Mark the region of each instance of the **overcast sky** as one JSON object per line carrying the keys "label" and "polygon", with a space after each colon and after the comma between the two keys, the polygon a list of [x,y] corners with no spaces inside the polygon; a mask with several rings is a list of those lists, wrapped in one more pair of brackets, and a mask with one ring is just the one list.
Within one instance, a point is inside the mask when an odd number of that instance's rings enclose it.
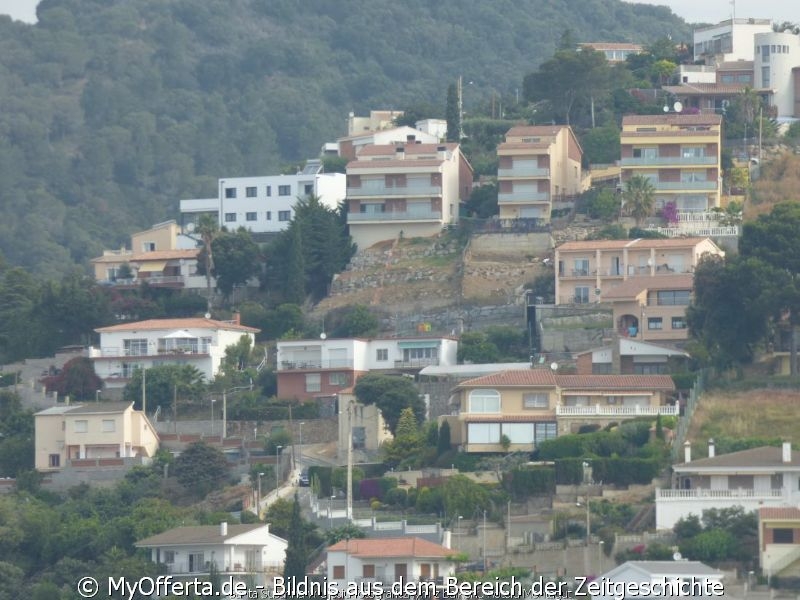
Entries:
{"label": "overcast sky", "polygon": [[[638,0],[643,3],[669,6],[675,13],[691,23],[703,22],[708,23],[715,23],[730,18],[733,12],[734,6],[730,0]],[[735,12],[737,17],[768,18],[778,22],[788,21],[796,23],[800,22],[800,3],[796,0],[735,0]],[[10,14],[13,18],[29,22],[35,22],[35,7],[39,0],[0,0],[0,14]]]}

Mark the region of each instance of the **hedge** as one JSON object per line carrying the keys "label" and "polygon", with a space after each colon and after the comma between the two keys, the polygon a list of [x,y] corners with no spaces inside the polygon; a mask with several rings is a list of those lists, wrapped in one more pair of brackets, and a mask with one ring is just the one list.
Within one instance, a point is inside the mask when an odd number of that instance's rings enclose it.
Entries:
{"label": "hedge", "polygon": [[551,467],[534,467],[536,468],[517,469],[505,474],[503,484],[505,489],[511,493],[515,498],[524,498],[533,495],[540,495],[553,493],[555,490],[555,469]]}

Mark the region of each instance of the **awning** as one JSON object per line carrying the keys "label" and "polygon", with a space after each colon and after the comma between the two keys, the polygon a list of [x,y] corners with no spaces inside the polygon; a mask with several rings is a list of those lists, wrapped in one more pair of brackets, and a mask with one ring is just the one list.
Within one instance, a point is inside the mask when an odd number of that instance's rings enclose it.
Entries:
{"label": "awning", "polygon": [[164,336],[164,339],[192,339],[198,336],[196,336],[191,334],[188,330],[184,329],[185,330],[179,330],[171,333]]}
{"label": "awning", "polygon": [[398,342],[398,348],[432,348],[440,346],[440,340],[420,340],[418,341],[404,341]]}
{"label": "awning", "polygon": [[145,263],[141,263],[137,271],[141,273],[146,272],[163,272],[163,271],[167,264],[167,261],[150,261]]}

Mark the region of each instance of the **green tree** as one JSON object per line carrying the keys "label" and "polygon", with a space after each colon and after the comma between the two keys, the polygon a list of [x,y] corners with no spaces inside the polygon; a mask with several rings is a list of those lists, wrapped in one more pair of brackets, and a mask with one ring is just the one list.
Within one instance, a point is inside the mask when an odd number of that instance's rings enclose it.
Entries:
{"label": "green tree", "polygon": [[472,191],[465,207],[468,214],[477,218],[485,219],[493,216],[499,214],[498,199],[498,188],[496,183],[491,182],[473,186]]}
{"label": "green tree", "polygon": [[439,433],[437,443],[437,451],[439,455],[443,454],[451,449],[451,436],[450,427],[448,421],[444,421],[439,429]]}
{"label": "green tree", "polygon": [[211,278],[215,268],[213,249],[213,242],[220,233],[218,221],[212,214],[202,214],[199,218],[195,228],[196,233],[201,239],[203,247],[204,270],[206,278],[207,304],[207,312],[211,313],[212,305],[212,291]]}
{"label": "green tree", "polygon": [[327,544],[332,545],[342,540],[349,539],[362,539],[366,537],[366,532],[361,528],[350,523],[331,529],[325,532],[325,539]]}
{"label": "green tree", "polygon": [[620,155],[620,133],[615,124],[591,129],[584,132],[580,138],[586,164],[611,164],[618,160]]}
{"label": "green tree", "polygon": [[644,219],[653,214],[655,199],[655,189],[649,179],[639,175],[634,175],[626,181],[623,193],[623,205],[624,209],[629,215],[635,219],[637,226],[641,226]]}
{"label": "green tree", "polygon": [[326,314],[325,320],[325,324],[333,337],[347,338],[354,337],[374,337],[379,331],[379,322],[377,317],[366,305],[352,305],[333,310]]}
{"label": "green tree", "polygon": [[586,193],[584,196],[586,198],[585,205],[587,213],[591,218],[609,222],[613,221],[619,214],[620,210],[620,202],[618,197],[611,189],[605,188],[595,188]]}
{"label": "green tree", "polygon": [[[265,521],[270,524],[270,532],[283,538],[288,540],[291,534],[294,509],[294,502],[281,498],[270,504],[265,515]],[[302,532],[304,543],[306,548],[314,548],[323,541],[323,537],[319,534],[317,526],[305,519],[301,519],[300,531]]]}
{"label": "green tree", "polygon": [[459,142],[462,125],[458,94],[458,88],[456,84],[449,84],[447,91],[445,117],[447,124],[447,142]]}
{"label": "green tree", "polygon": [[358,379],[354,391],[359,402],[366,405],[374,404],[379,408],[390,432],[395,435],[402,411],[407,408],[411,408],[418,422],[423,422],[425,415],[425,406],[416,387],[409,379],[401,376],[392,376],[374,373],[367,373]]}
{"label": "green tree", "polygon": [[215,448],[202,442],[195,442],[188,446],[175,460],[173,464],[173,472],[179,483],[197,497],[203,497],[212,491],[224,485],[227,479],[229,468],[227,461],[223,453]]}
{"label": "green tree", "polygon": [[[145,376],[146,398],[149,408],[153,411],[155,406],[161,406],[162,410],[172,408],[176,395],[178,400],[194,400],[199,398],[205,393],[205,388],[203,374],[193,365],[166,364],[148,368]],[[141,410],[142,386],[143,373],[141,369],[135,369],[130,380],[123,390],[123,396],[124,400],[135,403],[135,407]]]}
{"label": "green tree", "polygon": [[235,286],[245,285],[250,279],[258,277],[261,272],[261,260],[259,247],[253,240],[249,231],[240,227],[235,233],[225,232],[219,233],[212,242],[214,257],[214,272],[218,289],[228,298]]}
{"label": "green tree", "polygon": [[55,389],[59,395],[67,395],[76,400],[95,400],[95,392],[103,388],[103,381],[96,375],[92,361],[87,357],[76,357],[66,362],[59,374],[48,379],[47,384],[48,389]]}
{"label": "green tree", "polygon": [[293,503],[289,531],[284,568],[283,573],[284,578],[293,577],[299,580],[305,577],[308,557],[303,530],[299,499],[296,491]]}
{"label": "green tree", "polygon": [[460,515],[468,517],[490,507],[488,490],[482,485],[463,475],[455,475],[447,479],[442,487],[442,494],[445,509],[449,515]]}
{"label": "green tree", "polygon": [[461,335],[457,355],[459,363],[473,363],[477,364],[498,362],[500,359],[500,352],[496,345],[488,337],[486,333],[482,332],[468,332]]}
{"label": "green tree", "polygon": [[385,442],[382,447],[385,459],[388,464],[397,465],[418,456],[423,446],[423,440],[420,429],[412,408],[408,407],[403,409],[400,415],[398,423],[395,431],[393,440]]}

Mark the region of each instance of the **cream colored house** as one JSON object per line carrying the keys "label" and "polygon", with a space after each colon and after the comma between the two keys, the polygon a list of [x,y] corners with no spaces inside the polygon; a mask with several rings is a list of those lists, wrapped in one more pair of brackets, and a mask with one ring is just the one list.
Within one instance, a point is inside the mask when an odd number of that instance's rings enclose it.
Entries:
{"label": "cream colored house", "polygon": [[100,402],[50,407],[35,414],[35,468],[40,471],[56,471],[69,465],[76,466],[117,467],[132,463],[129,459],[137,459],[141,462],[154,456],[159,446],[158,434],[144,413],[133,409],[133,402]]}
{"label": "cream colored house", "polygon": [[339,416],[338,421],[338,438],[337,455],[340,462],[344,462],[347,460],[349,432],[352,431],[352,444],[354,457],[365,460],[355,460],[355,462],[365,462],[368,457],[374,455],[385,441],[393,439],[380,410],[374,405],[365,405],[357,401],[352,387],[338,393]]}
{"label": "cream colored house", "polygon": [[689,238],[577,241],[564,243],[555,249],[556,276],[555,285],[556,304],[584,304],[605,302],[605,293],[631,279],[671,277],[693,273],[701,258],[706,254],[724,256],[724,252],[709,238],[689,237]]}
{"label": "cream colored house", "polygon": [[459,445],[467,452],[499,452],[504,450],[501,444],[502,435],[510,440],[509,451],[530,451],[541,442],[564,434],[577,432],[582,425],[594,424],[603,425],[640,416],[678,415],[678,407],[667,402],[675,388],[671,377],[666,375],[561,375],[544,368],[502,372],[462,382],[454,390],[452,403],[457,410],[457,415],[442,417],[450,423],[452,443]]}
{"label": "cream colored house", "polygon": [[783,507],[762,507],[758,509],[759,521],[759,560],[762,573],[768,576],[797,577],[800,573],[800,509],[796,506],[785,506]]}
{"label": "cream colored house", "polygon": [[500,219],[538,218],[549,222],[553,202],[577,195],[583,190],[581,166],[582,150],[571,128],[561,125],[557,126],[519,126],[511,128],[506,134],[505,141],[498,146],[498,202]]}
{"label": "cream colored house", "polygon": [[621,178],[624,183],[636,174],[649,180],[655,191],[655,210],[663,208],[667,203],[673,202],[679,213],[699,213],[720,206],[720,198],[722,174],[721,163],[721,138],[722,116],[713,113],[683,114],[669,112],[661,115],[627,115],[623,117],[620,140],[621,148]]}

